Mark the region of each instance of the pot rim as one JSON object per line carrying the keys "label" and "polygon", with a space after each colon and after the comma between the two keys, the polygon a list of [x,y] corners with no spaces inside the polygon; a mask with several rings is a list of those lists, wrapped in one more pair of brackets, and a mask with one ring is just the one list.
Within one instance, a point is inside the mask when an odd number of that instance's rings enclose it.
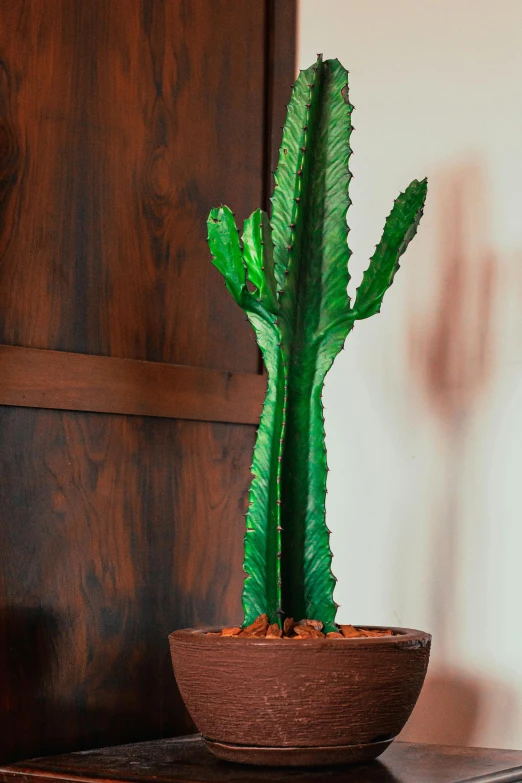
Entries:
{"label": "pot rim", "polygon": [[221,631],[224,626],[214,626],[179,629],[169,634],[169,640],[192,641],[196,639],[202,644],[225,646],[233,644],[247,644],[254,647],[271,647],[276,643],[282,644],[281,649],[317,648],[321,646],[334,646],[340,649],[349,647],[382,646],[394,646],[400,648],[415,648],[427,646],[432,640],[431,634],[419,630],[390,626],[379,626],[360,624],[355,626],[372,630],[391,630],[397,635],[378,637],[338,638],[300,639],[298,643],[292,638],[279,638],[218,636],[212,634]]}

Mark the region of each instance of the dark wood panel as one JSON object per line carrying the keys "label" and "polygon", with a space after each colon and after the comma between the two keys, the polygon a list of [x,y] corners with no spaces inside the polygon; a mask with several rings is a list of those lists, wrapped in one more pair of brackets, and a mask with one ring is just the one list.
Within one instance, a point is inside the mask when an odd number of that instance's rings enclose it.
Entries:
{"label": "dark wood panel", "polygon": [[282,135],[282,129],[286,115],[286,105],[289,100],[291,89],[296,77],[297,3],[293,0],[267,0],[267,22],[268,28],[266,58],[266,104],[265,113],[266,127],[264,208],[270,212],[269,198],[273,189],[273,172],[276,168]]}
{"label": "dark wood panel", "polygon": [[176,363],[234,371],[257,372],[258,355],[250,328],[209,260],[205,221],[210,208],[223,201],[231,204],[240,221],[261,203],[263,186],[266,3],[241,0],[9,0],[0,10],[0,339],[2,343]]}
{"label": "dark wood panel", "polygon": [[[279,87],[286,80],[285,37],[277,36],[277,18],[295,16],[295,2],[231,0],[11,0],[0,5],[0,342],[5,343],[0,361],[0,513],[0,758],[16,758],[185,732],[192,729],[173,684],[166,634],[179,625],[235,623],[240,617],[243,518],[255,426],[155,418],[151,415],[256,421],[264,389],[252,333],[209,260],[204,223],[210,207],[226,200],[242,221],[266,196],[265,165],[272,155],[271,131]],[[65,405],[136,414],[132,416],[38,409]]]}
{"label": "dark wood panel", "polygon": [[196,736],[102,749],[81,754],[72,754],[46,759],[37,759],[0,769],[0,779],[6,783],[48,783],[52,781],[115,781],[144,782],[152,779],[161,783],[263,783],[324,783],[471,783],[475,781],[483,783],[511,783],[522,780],[522,751],[482,748],[471,748],[394,742],[379,760],[360,765],[325,768],[266,768],[225,763],[216,759],[205,749],[203,741]]}
{"label": "dark wood panel", "polygon": [[168,651],[167,634],[178,627],[239,621],[245,496],[255,427],[2,407],[0,411],[0,534],[2,557],[0,576],[0,759],[4,760],[186,732],[191,728],[175,688]]}
{"label": "dark wood panel", "polygon": [[209,421],[257,424],[261,412],[267,380],[256,374],[229,373],[201,368],[90,355],[0,345],[0,405],[13,405],[29,407],[140,415]]}

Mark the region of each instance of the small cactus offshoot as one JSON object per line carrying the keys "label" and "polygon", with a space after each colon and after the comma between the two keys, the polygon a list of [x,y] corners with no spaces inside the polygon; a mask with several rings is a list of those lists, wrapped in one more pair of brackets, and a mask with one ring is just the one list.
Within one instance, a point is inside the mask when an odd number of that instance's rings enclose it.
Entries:
{"label": "small cactus offshoot", "polygon": [[223,273],[227,287],[252,324],[268,372],[268,385],[254,452],[245,538],[244,626],[262,614],[281,627],[285,617],[313,618],[322,622],[326,632],[334,632],[336,609],[328,529],[324,520],[327,468],[321,395],[325,377],[355,321],[378,313],[385,293],[399,268],[399,260],[417,231],[427,192],[427,180],[414,180],[396,200],[352,305],[347,293],[349,278],[346,212],[349,206],[351,107],[348,97],[348,73],[337,60],[319,60],[299,75],[288,106],[273,193],[271,218],[258,208],[244,223],[241,242],[232,211],[224,205],[211,211],[208,221],[209,245],[215,266]]}

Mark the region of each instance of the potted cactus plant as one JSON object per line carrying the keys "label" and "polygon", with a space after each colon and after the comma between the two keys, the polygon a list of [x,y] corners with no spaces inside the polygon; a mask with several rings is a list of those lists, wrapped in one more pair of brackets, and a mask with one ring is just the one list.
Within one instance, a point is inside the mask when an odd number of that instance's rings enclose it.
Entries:
{"label": "potted cactus plant", "polygon": [[427,192],[427,180],[414,180],[396,200],[353,303],[347,295],[349,250],[347,222],[351,118],[346,69],[336,60],[319,60],[300,74],[294,86],[282,138],[270,216],[258,209],[245,221],[241,241],[232,211],[226,205],[212,209],[207,223],[211,255],[236,303],[244,310],[254,330],[268,374],[268,385],[254,452],[245,538],[244,624],[232,629],[184,629],[169,635],[173,664],[180,691],[209,748],[221,758],[259,764],[324,764],[368,760],[380,754],[400,731],[419,696],[428,663],[431,636],[419,631],[394,628],[365,628],[337,625],[329,534],[324,515],[327,469],[321,396],[325,376],[356,322],[379,312],[384,294],[393,281],[402,254],[417,231]]}

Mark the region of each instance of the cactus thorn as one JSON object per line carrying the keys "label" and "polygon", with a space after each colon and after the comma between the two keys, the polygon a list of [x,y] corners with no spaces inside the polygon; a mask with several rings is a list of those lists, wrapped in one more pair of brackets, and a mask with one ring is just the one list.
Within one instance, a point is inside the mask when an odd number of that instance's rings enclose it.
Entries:
{"label": "cactus thorn", "polygon": [[292,250],[292,246],[290,245],[288,245],[287,248],[288,251],[291,251]]}
{"label": "cactus thorn", "polygon": [[299,203],[301,199],[299,198],[301,197],[296,197],[295,201],[298,203]]}

